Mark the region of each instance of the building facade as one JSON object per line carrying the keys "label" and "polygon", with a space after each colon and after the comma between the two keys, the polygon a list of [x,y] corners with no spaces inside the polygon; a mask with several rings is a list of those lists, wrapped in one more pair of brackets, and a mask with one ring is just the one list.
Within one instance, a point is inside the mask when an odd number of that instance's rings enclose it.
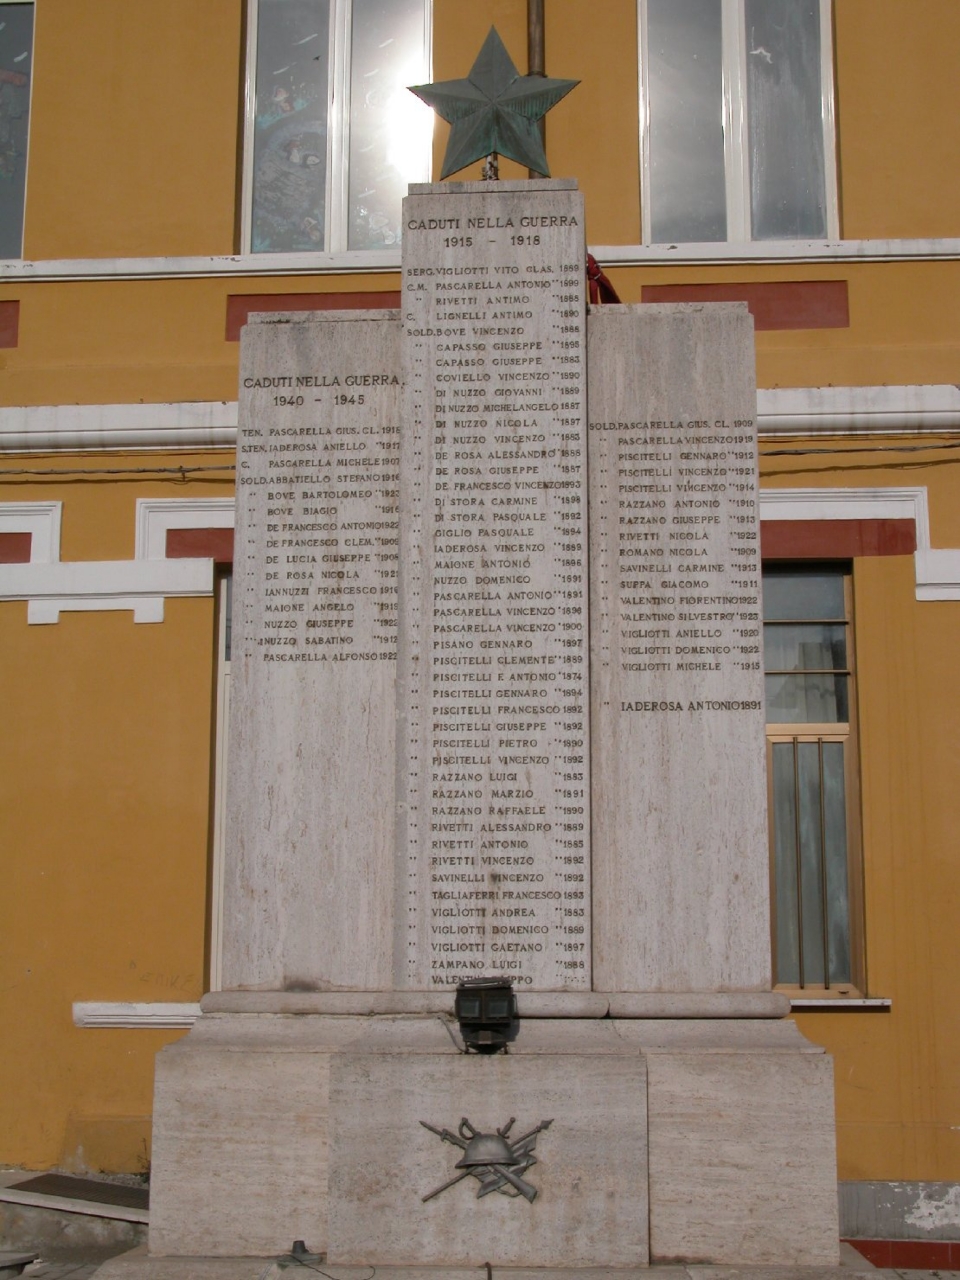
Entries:
{"label": "building facade", "polygon": [[[135,1171],[148,1167],[153,1057],[193,1019],[200,994],[218,986],[223,724],[229,697],[229,607],[239,331],[251,311],[393,306],[399,297],[399,196],[438,170],[447,135],[404,86],[465,75],[492,23],[522,69],[528,40],[526,0],[166,0],[8,0],[0,6],[0,618],[3,700],[3,1017],[16,1052],[4,1054],[0,1162],[32,1169]],[[958,715],[952,675],[960,598],[960,180],[954,162],[960,136],[952,95],[960,13],[951,0],[658,0],[546,0],[546,73],[582,82],[546,121],[551,173],[576,177],[586,197],[588,245],[625,302],[748,300],[756,326],[768,689],[774,968],[802,1030],[836,1057],[840,1181],[917,1183],[908,1211],[950,1225],[942,1183],[960,1183],[960,1044],[951,979],[957,948]]]}

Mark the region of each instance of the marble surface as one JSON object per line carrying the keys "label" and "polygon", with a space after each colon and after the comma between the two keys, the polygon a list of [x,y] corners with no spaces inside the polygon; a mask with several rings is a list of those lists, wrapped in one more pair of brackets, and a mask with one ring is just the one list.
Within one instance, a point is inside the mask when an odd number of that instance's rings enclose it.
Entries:
{"label": "marble surface", "polygon": [[[444,989],[431,991],[252,992],[228,991],[209,993],[202,998],[201,1006],[203,1013],[318,1014],[363,1015],[440,1013],[453,1014],[455,991]],[[604,1018],[612,1007],[607,994],[591,992],[542,992],[526,991],[517,999],[520,1018]],[[618,1016],[631,1016],[627,1011]]]}
{"label": "marble surface", "polygon": [[280,1052],[239,1053],[231,1050],[208,1049],[199,1060],[192,1056],[166,1059],[158,1084],[155,1107],[154,1179],[149,1237],[150,1252],[157,1255],[268,1255],[288,1246],[291,1238],[322,1238],[325,1231],[325,1205],[320,1191],[326,1172],[326,1111],[328,1054]]}
{"label": "marble surface", "polygon": [[[577,1280],[860,1280],[938,1280],[939,1272],[877,1270],[863,1258],[844,1260],[840,1266],[799,1267],[787,1265],[748,1267],[686,1265],[616,1268],[594,1266],[572,1269],[558,1268],[494,1268],[491,1273],[500,1280]],[[274,1259],[228,1258],[150,1258],[137,1251],[111,1260],[95,1272],[100,1280],[280,1280],[296,1267],[286,1256]],[[378,1266],[376,1280],[476,1280],[478,1268],[474,1265],[464,1268],[416,1266],[406,1267]],[[321,1264],[332,1280],[368,1280],[370,1268]],[[75,1272],[56,1269],[36,1273],[52,1280],[64,1280]]]}
{"label": "marble surface", "polygon": [[694,992],[643,992],[609,993],[609,1016],[619,1018],[744,1018],[781,1019],[790,1013],[789,998],[780,992]]}
{"label": "marble surface", "polygon": [[[645,1068],[639,1054],[523,1057],[482,1055],[405,1058],[394,1054],[347,1054],[333,1060],[331,1083],[330,1263],[411,1264],[478,1267],[486,1259],[494,1267],[643,1266],[647,1259]],[[478,1199],[478,1180],[469,1176],[425,1203],[422,1197],[457,1175],[455,1164],[464,1152],[423,1127],[421,1120],[455,1132],[465,1115],[481,1132],[492,1132],[517,1117],[509,1136],[516,1138],[547,1119],[553,1124],[537,1138],[536,1163],[523,1177],[538,1192],[533,1202],[495,1192]]]}
{"label": "marble surface", "polygon": [[699,1049],[691,1043],[644,1053],[648,1071],[651,1260],[761,1265],[833,1266],[838,1262],[838,1222],[832,1060],[822,1052],[802,1050],[766,1052],[746,1045],[723,1052],[714,1034],[713,1043]]}

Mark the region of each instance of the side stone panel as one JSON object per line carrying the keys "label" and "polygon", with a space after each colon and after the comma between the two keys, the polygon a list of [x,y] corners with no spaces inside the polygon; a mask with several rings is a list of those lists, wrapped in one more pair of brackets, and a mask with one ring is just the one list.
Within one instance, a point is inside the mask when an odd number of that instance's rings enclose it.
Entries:
{"label": "side stone panel", "polygon": [[837,1266],[839,1236],[834,1115],[833,1060],[804,1039],[792,1021],[691,1022],[617,1022],[619,1033],[643,1049],[648,1068],[648,1095],[651,1262],[775,1266]]}
{"label": "side stone panel", "polygon": [[681,305],[595,308],[589,319],[590,415],[591,680],[594,740],[592,808],[594,987],[609,992],[712,992],[770,990],[769,904],[753,346],[751,320],[745,307]]}
{"label": "side stone panel", "polygon": [[202,1256],[270,1256],[289,1250],[292,1239],[303,1238],[315,1249],[324,1248],[327,1226],[326,1206],[329,1057],[361,1020],[275,1017],[269,1016],[203,1017],[187,1037],[157,1055],[149,1243],[150,1255]]}
{"label": "side stone panel", "polygon": [[392,954],[394,749],[400,381],[397,320],[349,312],[267,319],[247,326],[242,336],[238,490],[224,900],[223,984],[226,988],[323,990],[340,987],[375,989],[389,986]]}

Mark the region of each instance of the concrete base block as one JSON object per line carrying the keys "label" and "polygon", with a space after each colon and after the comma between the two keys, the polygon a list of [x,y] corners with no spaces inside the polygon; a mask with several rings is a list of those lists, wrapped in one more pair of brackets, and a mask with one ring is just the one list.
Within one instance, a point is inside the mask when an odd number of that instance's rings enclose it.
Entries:
{"label": "concrete base block", "polygon": [[870,1240],[911,1240],[953,1242],[960,1239],[960,1182],[882,1181],[846,1181],[839,1183],[840,1228],[843,1237]]}
{"label": "concrete base block", "polygon": [[36,1249],[44,1254],[86,1251],[106,1257],[113,1253],[128,1251],[146,1239],[147,1228],[142,1224],[116,1220],[75,1212],[0,1201],[0,1245],[7,1249]]}

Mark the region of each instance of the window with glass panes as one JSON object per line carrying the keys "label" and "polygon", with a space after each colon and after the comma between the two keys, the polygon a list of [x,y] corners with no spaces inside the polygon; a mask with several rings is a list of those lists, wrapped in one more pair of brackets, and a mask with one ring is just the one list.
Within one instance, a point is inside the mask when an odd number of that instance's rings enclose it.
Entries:
{"label": "window with glass panes", "polygon": [[22,258],[23,230],[27,169],[27,153],[32,76],[34,5],[26,0],[14,0],[0,4],[0,259]]}
{"label": "window with glass panes", "polygon": [[836,190],[830,0],[639,0],[641,91],[641,152],[644,240],[654,243],[836,238],[839,233]]}
{"label": "window with glass panes", "polygon": [[764,637],[775,979],[780,984],[831,989],[862,986],[857,852],[858,842],[855,730],[855,686],[849,573],[828,567],[765,568],[763,576]]}
{"label": "window with glass panes", "polygon": [[429,80],[430,0],[249,0],[244,202],[244,249],[254,253],[320,251],[334,253],[388,248],[399,245],[401,200],[410,182],[429,180],[433,112],[408,92],[407,86]]}

